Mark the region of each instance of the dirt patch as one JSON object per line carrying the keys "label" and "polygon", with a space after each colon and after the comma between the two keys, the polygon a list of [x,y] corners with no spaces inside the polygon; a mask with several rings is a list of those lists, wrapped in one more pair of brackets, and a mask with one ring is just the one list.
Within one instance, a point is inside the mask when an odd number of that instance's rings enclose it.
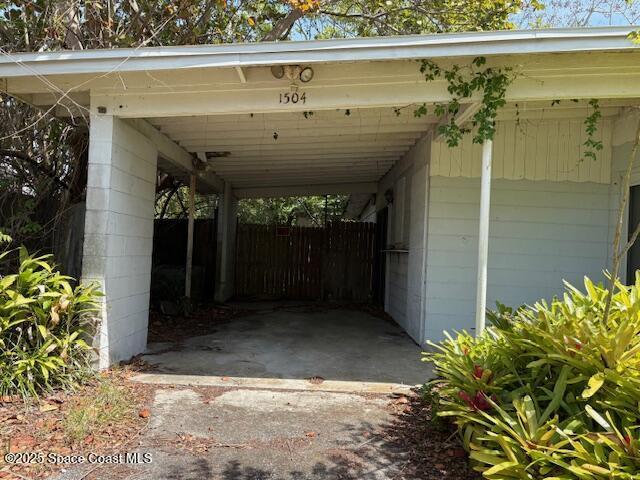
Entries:
{"label": "dirt patch", "polygon": [[[22,398],[0,402],[0,454],[29,452],[33,457],[21,459],[24,463],[6,464],[4,459],[0,460],[0,479],[45,478],[70,466],[50,463],[47,459],[49,455],[61,456],[116,453],[133,442],[146,426],[150,415],[141,414],[148,408],[151,397],[152,387],[129,381],[130,376],[137,372],[130,368],[119,368],[102,373],[72,392],[58,391],[39,400],[25,402]],[[46,459],[40,463],[38,458]]]}

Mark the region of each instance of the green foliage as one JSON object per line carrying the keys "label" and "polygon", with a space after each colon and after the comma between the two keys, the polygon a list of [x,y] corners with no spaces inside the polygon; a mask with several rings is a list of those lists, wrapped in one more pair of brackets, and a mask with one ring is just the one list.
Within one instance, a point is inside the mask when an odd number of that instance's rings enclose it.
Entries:
{"label": "green foliage", "polygon": [[[445,79],[448,84],[447,89],[453,98],[447,105],[436,105],[434,113],[439,117],[446,117],[449,121],[439,126],[439,133],[444,136],[449,147],[454,147],[458,145],[464,134],[474,132],[473,143],[483,144],[486,140],[493,139],[495,132],[495,121],[498,109],[504,106],[506,102],[505,97],[507,88],[512,83],[511,69],[503,68],[486,67],[486,57],[476,57],[472,62],[472,66],[467,68],[454,65],[449,69],[444,69],[429,60],[422,60],[420,70],[427,82],[439,79]],[[454,117],[460,112],[462,99],[468,100],[477,95],[481,96],[481,106],[471,119],[471,127],[465,127],[457,124]],[[428,112],[425,104],[414,111],[414,116],[423,116]]]}
{"label": "green foliage", "polygon": [[592,112],[587,117],[584,122],[587,138],[584,144],[586,150],[584,153],[584,157],[592,160],[596,160],[596,152],[603,150],[603,144],[601,140],[596,140],[595,137],[598,127],[598,123],[602,115],[601,113],[598,99],[591,99],[589,102],[590,107],[592,107]]}
{"label": "green foliage", "polygon": [[568,284],[563,298],[514,311],[498,304],[498,311],[487,315],[493,324],[476,339],[465,332],[452,336],[435,346],[435,352],[425,354],[425,360],[433,362],[440,387],[440,416],[452,417],[477,468],[487,479],[621,479],[640,479],[640,274],[634,285],[627,287],[617,282],[608,321],[603,320],[608,290],[585,279],[586,294]]}
{"label": "green foliage", "polygon": [[[323,226],[325,219],[325,196],[311,196],[309,197],[294,197],[247,199],[240,200],[238,206],[238,218],[241,223],[293,225],[299,225],[303,218],[311,226]],[[342,219],[349,197],[345,195],[327,195],[326,200],[326,213],[327,221],[335,221]]]}
{"label": "green foliage", "polygon": [[[95,285],[71,287],[71,279],[54,271],[48,255],[36,257],[31,255],[22,247],[19,251],[19,267],[17,273],[0,276],[0,395],[8,394],[37,395],[54,387],[70,386],[86,373],[91,349],[82,337],[91,332],[98,307],[97,301],[99,294]],[[0,253],[0,261],[5,260],[12,251]]]}

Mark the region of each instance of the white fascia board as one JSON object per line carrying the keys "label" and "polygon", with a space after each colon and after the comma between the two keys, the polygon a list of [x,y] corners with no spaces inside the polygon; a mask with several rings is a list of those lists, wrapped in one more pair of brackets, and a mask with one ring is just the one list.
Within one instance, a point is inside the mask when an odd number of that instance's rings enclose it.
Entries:
{"label": "white fascia board", "polygon": [[602,27],[594,28],[532,30],[463,33],[305,41],[265,42],[238,44],[156,47],[12,54],[0,56],[0,78],[40,75],[75,74],[197,68],[266,66],[280,64],[306,64],[340,62],[404,60],[427,58],[607,51],[621,51],[637,49],[627,36],[637,27]]}

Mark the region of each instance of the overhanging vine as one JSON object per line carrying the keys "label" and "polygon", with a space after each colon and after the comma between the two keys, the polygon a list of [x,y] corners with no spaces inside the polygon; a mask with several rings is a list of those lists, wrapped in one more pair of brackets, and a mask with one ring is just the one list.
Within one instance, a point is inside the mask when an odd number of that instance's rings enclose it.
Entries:
{"label": "overhanging vine", "polygon": [[[441,67],[433,61],[426,59],[420,61],[420,71],[427,82],[444,79],[448,82],[447,89],[452,98],[448,103],[439,103],[434,106],[434,114],[442,120],[437,133],[444,137],[449,147],[457,147],[465,134],[473,133],[473,142],[480,144],[493,139],[495,134],[498,110],[506,105],[506,91],[516,76],[511,67],[499,68],[486,66],[486,57],[475,57],[469,66],[454,65],[447,69]],[[603,150],[603,142],[596,138],[599,122],[602,116],[598,99],[589,99],[589,106],[592,110],[584,122],[586,136],[584,158],[596,160],[596,152]],[[480,97],[480,106],[471,119],[469,125],[461,125],[456,122],[456,116],[460,113],[463,103],[470,103],[471,99]],[[428,106],[424,103],[415,108],[413,116],[422,117],[428,113]],[[560,104],[560,100],[553,100],[552,105]],[[400,115],[400,109],[395,108],[396,115]],[[517,105],[517,118],[520,112]]]}
{"label": "overhanging vine", "polygon": [[[446,104],[439,103],[435,105],[434,110],[435,116],[449,119],[438,127],[438,133],[444,136],[448,145],[452,147],[457,146],[464,135],[473,132],[473,142],[481,144],[494,138],[495,130],[495,121],[498,110],[506,104],[506,90],[513,80],[512,68],[486,67],[486,57],[476,57],[469,68],[454,65],[449,69],[443,69],[435,63],[429,60],[422,60],[420,70],[427,82],[439,79],[445,79],[448,83],[447,90],[453,98]],[[471,119],[471,127],[457,124],[455,117],[460,111],[463,99],[472,99],[478,93],[481,97],[481,106]],[[414,112],[415,116],[419,117],[427,114],[428,110],[426,104],[417,107]]]}

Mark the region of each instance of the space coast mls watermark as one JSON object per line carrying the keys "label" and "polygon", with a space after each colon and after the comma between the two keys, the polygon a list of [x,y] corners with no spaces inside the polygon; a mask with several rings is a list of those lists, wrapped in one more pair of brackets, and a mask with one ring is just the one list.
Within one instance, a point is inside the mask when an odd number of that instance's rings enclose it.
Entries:
{"label": "space coast mls watermark", "polygon": [[65,455],[52,452],[48,453],[36,452],[23,452],[11,453],[4,454],[4,462],[8,464],[49,464],[62,465],[85,464],[150,464],[153,460],[151,452],[128,452],[103,455],[94,453],[82,454]]}

